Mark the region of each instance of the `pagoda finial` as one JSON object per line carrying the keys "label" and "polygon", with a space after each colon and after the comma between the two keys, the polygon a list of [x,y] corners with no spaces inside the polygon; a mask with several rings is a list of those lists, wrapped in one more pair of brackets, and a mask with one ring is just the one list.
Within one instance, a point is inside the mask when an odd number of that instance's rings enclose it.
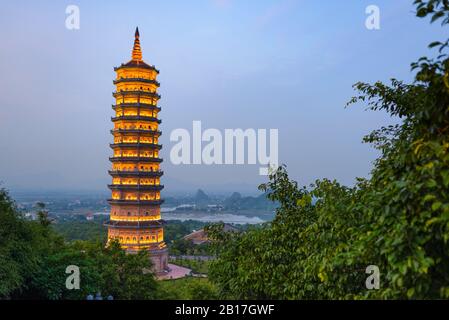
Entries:
{"label": "pagoda finial", "polygon": [[142,54],[141,50],[139,36],[140,38],[138,27],[136,27],[134,44],[132,54],[132,60],[138,61],[142,61]]}

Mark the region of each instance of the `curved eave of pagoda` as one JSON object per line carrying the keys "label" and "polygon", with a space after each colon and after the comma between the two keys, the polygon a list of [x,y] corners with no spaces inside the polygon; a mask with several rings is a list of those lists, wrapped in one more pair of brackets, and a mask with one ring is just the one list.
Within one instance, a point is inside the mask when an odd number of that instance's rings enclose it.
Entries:
{"label": "curved eave of pagoda", "polygon": [[108,188],[112,190],[131,191],[159,191],[163,189],[165,185],[128,185],[120,184],[122,185],[115,184],[112,184],[108,185]]}
{"label": "curved eave of pagoda", "polygon": [[137,129],[114,129],[109,131],[113,134],[113,135],[117,133],[126,135],[127,134],[135,134],[151,136],[155,136],[159,137],[162,134],[161,131],[157,130],[153,130]]}
{"label": "curved eave of pagoda", "polygon": [[129,108],[127,107],[138,108],[148,110],[157,110],[158,112],[161,111],[161,108],[157,106],[152,104],[140,103],[123,103],[119,104],[112,104],[112,109],[115,110],[118,108]]}
{"label": "curved eave of pagoda", "polygon": [[122,157],[118,156],[116,157],[111,157],[108,159],[112,162],[145,162],[152,163],[156,162],[159,163],[163,162],[163,159],[161,158],[149,157]]}
{"label": "curved eave of pagoda", "polygon": [[112,94],[114,98],[118,98],[124,96],[130,95],[147,96],[154,98],[160,99],[161,97],[158,93],[154,92],[139,90],[135,91],[131,90],[126,90],[128,91],[116,91],[112,93]]}
{"label": "curved eave of pagoda", "polygon": [[163,171],[126,171],[112,170],[108,170],[109,174],[114,177],[160,177],[163,175]]}
{"label": "curved eave of pagoda", "polygon": [[119,78],[121,79],[117,79],[113,80],[113,84],[125,83],[134,82],[138,82],[150,84],[153,84],[158,87],[160,86],[160,83],[156,80],[152,79],[138,78]]}
{"label": "curved eave of pagoda", "polygon": [[[141,250],[144,249],[149,252],[150,255],[156,254],[160,254],[162,252],[168,252],[165,242],[161,241],[163,242],[157,242],[150,245],[142,244],[138,244],[120,243],[123,248],[129,253],[137,253]],[[157,246],[156,247],[155,249],[153,245]],[[139,249],[134,249],[136,247]]]}
{"label": "curved eave of pagoda", "polygon": [[127,64],[123,63],[118,67],[114,67],[114,71],[117,71],[121,69],[130,68],[140,68],[153,70],[158,74],[159,74],[159,70],[153,65],[148,65],[147,63],[143,62],[137,63],[133,61],[129,61]]}
{"label": "curved eave of pagoda", "polygon": [[141,149],[146,147],[152,150],[155,149],[159,150],[162,149],[162,145],[161,144],[147,143],[113,143],[115,144],[110,144],[110,146],[112,149],[121,148],[119,149],[129,148],[136,149],[134,148]]}
{"label": "curved eave of pagoda", "polygon": [[131,121],[135,120],[140,121],[144,121],[157,122],[159,125],[162,121],[161,120],[154,117],[140,116],[120,116],[116,117],[111,117],[111,121],[114,122],[122,120],[127,120]]}
{"label": "curved eave of pagoda", "polygon": [[109,204],[116,204],[120,205],[120,204],[139,205],[152,205],[157,206],[161,205],[164,201],[163,199],[155,200],[129,200],[113,199],[109,199],[107,200]]}
{"label": "curved eave of pagoda", "polygon": [[105,226],[112,228],[131,228],[135,229],[150,228],[159,228],[165,225],[165,220],[160,219],[160,220],[138,221],[125,221],[109,220],[104,223]]}

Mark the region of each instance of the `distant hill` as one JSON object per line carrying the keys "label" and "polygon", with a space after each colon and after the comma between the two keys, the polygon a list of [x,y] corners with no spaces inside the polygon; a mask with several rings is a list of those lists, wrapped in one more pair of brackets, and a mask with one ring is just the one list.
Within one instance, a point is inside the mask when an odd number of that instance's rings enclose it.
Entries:
{"label": "distant hill", "polygon": [[209,197],[203,190],[199,189],[198,190],[196,194],[194,199],[196,203],[205,202],[209,201],[210,198]]}
{"label": "distant hill", "polygon": [[260,196],[254,197],[250,196],[242,197],[240,193],[234,192],[230,197],[224,200],[224,207],[227,209],[237,210],[258,209],[264,210],[265,209],[272,210],[277,207],[275,203],[267,199],[265,194],[261,194]]}
{"label": "distant hill", "polygon": [[186,205],[189,205],[188,210],[194,209],[192,210],[210,210],[213,205],[215,209],[226,210],[256,210],[273,211],[277,206],[277,204],[267,199],[265,194],[261,194],[258,196],[243,196],[238,192],[233,192],[228,198],[224,195],[219,196],[215,195],[209,196],[206,192],[201,189],[198,189],[194,196],[178,197],[165,197],[165,207],[180,207],[179,210],[186,210]]}

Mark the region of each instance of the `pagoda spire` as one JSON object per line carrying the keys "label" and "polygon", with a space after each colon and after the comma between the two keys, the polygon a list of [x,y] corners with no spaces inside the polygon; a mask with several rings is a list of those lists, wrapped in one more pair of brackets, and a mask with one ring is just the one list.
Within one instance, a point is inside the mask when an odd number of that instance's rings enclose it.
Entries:
{"label": "pagoda spire", "polygon": [[142,61],[142,54],[141,50],[139,36],[140,38],[138,27],[136,27],[134,44],[132,52],[132,60],[137,61]]}

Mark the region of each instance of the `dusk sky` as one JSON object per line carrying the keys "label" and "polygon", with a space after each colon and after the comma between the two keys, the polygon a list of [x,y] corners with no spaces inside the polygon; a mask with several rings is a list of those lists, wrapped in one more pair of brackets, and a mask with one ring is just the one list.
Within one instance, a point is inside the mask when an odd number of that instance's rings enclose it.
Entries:
{"label": "dusk sky", "polygon": [[[244,1],[216,0],[212,1],[12,1],[3,3],[0,15],[0,89],[0,180],[7,189],[107,191],[108,176],[113,109],[114,67],[130,60],[135,27],[139,27],[144,61],[159,68],[161,120],[164,192],[194,190],[200,186],[203,190],[257,192],[257,185],[268,178],[259,175],[259,165],[172,165],[168,155],[174,143],[169,140],[171,131],[180,127],[192,131],[192,121],[200,120],[204,129],[279,129],[279,162],[286,164],[290,175],[303,186],[319,178],[336,179],[345,184],[352,184],[355,177],[367,177],[377,153],[370,146],[362,143],[362,138],[372,130],[397,121],[380,112],[365,111],[362,105],[345,108],[346,103],[355,93],[351,86],[358,81],[371,82],[393,78],[411,81],[410,63],[422,56],[434,54],[426,47],[431,41],[445,39],[442,28],[415,17],[411,0]],[[374,3],[380,8],[381,30],[367,30],[365,7]],[[68,30],[65,25],[67,5],[76,4],[80,10],[80,30]]]}

